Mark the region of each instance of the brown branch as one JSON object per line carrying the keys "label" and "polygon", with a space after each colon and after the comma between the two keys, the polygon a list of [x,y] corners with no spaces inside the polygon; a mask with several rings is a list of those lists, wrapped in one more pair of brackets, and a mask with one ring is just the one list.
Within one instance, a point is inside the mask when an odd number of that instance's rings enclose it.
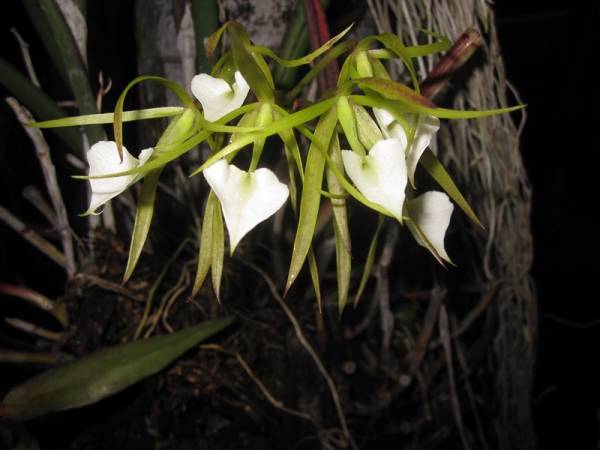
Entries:
{"label": "brown branch", "polygon": [[48,145],[43,136],[42,132],[38,129],[26,127],[26,124],[34,120],[30,112],[15,99],[9,96],[6,101],[13,110],[19,121],[32,141],[36,151],[36,155],[41,166],[44,177],[46,187],[56,214],[57,221],[57,227],[61,237],[62,244],[65,260],[65,268],[69,277],[72,277],[76,271],[76,263],[71,232],[65,205],[60,190],[55,169],[50,156],[50,150]]}
{"label": "brown branch", "polygon": [[36,291],[25,287],[4,283],[0,283],[0,294],[7,295],[25,300],[32,305],[50,314],[56,318],[62,326],[66,328],[68,325],[68,319],[67,314],[63,306],[55,302]]}
{"label": "brown branch", "polygon": [[52,244],[42,237],[36,232],[26,226],[23,222],[0,204],[0,220],[4,222],[40,251],[57,264],[66,269],[67,267],[67,261],[64,254]]}

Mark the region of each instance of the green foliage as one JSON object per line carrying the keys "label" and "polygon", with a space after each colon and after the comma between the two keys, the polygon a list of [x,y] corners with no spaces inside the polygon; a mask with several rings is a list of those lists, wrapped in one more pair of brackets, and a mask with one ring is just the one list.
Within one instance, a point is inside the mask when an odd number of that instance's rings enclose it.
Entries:
{"label": "green foliage", "polygon": [[132,342],[101,350],[72,362],[49,370],[12,389],[0,404],[0,416],[13,419],[28,419],[52,412],[75,408],[91,404],[116,393],[141,380],[160,371],[178,357],[202,341],[222,330],[233,322],[230,317],[207,322],[170,334]]}

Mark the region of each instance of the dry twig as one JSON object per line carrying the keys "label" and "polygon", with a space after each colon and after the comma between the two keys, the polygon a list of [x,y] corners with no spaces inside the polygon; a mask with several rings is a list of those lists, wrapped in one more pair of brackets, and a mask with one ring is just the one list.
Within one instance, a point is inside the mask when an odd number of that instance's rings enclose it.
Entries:
{"label": "dry twig", "polygon": [[12,109],[33,143],[36,151],[36,155],[41,166],[47,190],[51,200],[56,215],[57,221],[56,225],[61,238],[65,261],[65,268],[69,277],[72,277],[76,271],[76,263],[71,232],[68,220],[68,217],[56,175],[55,169],[50,156],[50,150],[48,145],[43,136],[42,132],[38,129],[26,127],[26,124],[33,121],[33,115],[15,99],[11,97],[5,99]]}

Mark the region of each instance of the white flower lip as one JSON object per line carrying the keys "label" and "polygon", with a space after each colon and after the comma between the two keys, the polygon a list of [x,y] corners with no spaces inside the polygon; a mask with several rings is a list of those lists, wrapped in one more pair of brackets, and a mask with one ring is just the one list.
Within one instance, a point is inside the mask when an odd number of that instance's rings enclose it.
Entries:
{"label": "white flower lip", "polygon": [[[107,175],[119,172],[130,170],[144,164],[150,157],[153,151],[152,147],[141,151],[139,160],[131,155],[124,146],[123,149],[123,161],[121,162],[118,152],[117,146],[114,141],[99,141],[92,146],[87,152],[87,156],[89,167],[89,176],[96,176]],[[118,195],[139,178],[139,175],[132,174],[117,177],[105,178],[93,178],[89,180],[92,192],[90,204],[87,213],[93,213],[99,208],[107,202]]]}
{"label": "white flower lip", "polygon": [[407,182],[407,170],[402,139],[393,138],[382,140],[376,143],[367,155],[363,157],[354,152],[346,150],[341,151],[345,171],[361,193],[369,200],[385,208],[402,223],[402,213],[405,196],[405,189]]}
{"label": "white flower lip", "polygon": [[225,80],[213,77],[207,74],[203,73],[194,76],[191,82],[191,90],[194,95],[202,105],[205,119],[212,122],[217,120],[232,111],[240,107],[244,102],[250,89],[248,84],[240,72],[236,71],[234,75],[236,81],[231,87]]}
{"label": "white flower lip", "polygon": [[224,160],[220,160],[203,171],[204,176],[220,202],[228,231],[230,242],[230,250],[232,254],[242,238],[257,225],[271,216],[281,208],[289,196],[289,191],[287,186],[279,181],[274,173],[269,169],[261,168],[249,173],[229,164]]}
{"label": "white flower lip", "polygon": [[427,247],[419,235],[413,228],[411,221],[418,226],[421,231],[440,257],[448,262],[452,263],[446,251],[444,244],[444,240],[447,229],[449,225],[454,206],[446,194],[438,191],[430,191],[406,202],[407,212],[411,220],[407,222],[408,226],[416,241],[422,246]]}
{"label": "white flower lip", "polygon": [[[430,144],[433,137],[440,127],[440,123],[439,119],[433,116],[420,116],[418,124],[411,148],[406,150],[406,159],[407,163],[408,177],[413,187],[415,186],[414,177],[417,165],[424,151]],[[404,129],[387,110],[378,108],[373,108],[374,113],[385,137],[402,139],[405,149],[408,140]]]}

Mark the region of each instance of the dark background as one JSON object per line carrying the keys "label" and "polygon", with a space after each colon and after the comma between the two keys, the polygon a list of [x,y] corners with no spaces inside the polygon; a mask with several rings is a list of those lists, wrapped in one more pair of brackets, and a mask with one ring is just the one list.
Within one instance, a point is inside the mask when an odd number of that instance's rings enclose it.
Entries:
{"label": "dark background", "polygon": [[598,99],[600,74],[596,61],[599,41],[597,31],[600,24],[600,2],[534,2],[498,1],[497,13],[499,35],[509,78],[515,84],[527,105],[528,120],[522,139],[522,154],[533,188],[532,222],[535,257],[533,271],[538,291],[539,313],[539,334],[534,405],[534,415],[540,448],[551,448],[561,444],[571,448],[597,448],[600,411],[600,373],[598,359],[600,352],[600,320],[597,283],[599,274],[595,255],[599,247],[595,217],[598,203],[596,199],[598,142],[594,137],[598,124],[598,112],[593,112]]}
{"label": "dark background", "polygon": [[[533,187],[533,210],[532,225],[535,242],[534,277],[537,285],[539,304],[539,333],[534,404],[534,420],[541,449],[562,445],[571,448],[598,448],[600,413],[600,325],[597,258],[598,242],[596,221],[598,168],[597,164],[599,116],[597,106],[600,74],[596,64],[599,53],[600,2],[500,1],[496,5],[497,23],[508,75],[527,105],[528,120],[522,139],[522,153]],[[123,86],[137,74],[134,61],[133,14],[132,2],[88,2],[93,21],[89,23],[90,53],[97,51],[93,62],[111,76],[116,86]],[[43,186],[37,162],[28,152],[30,142],[2,100],[0,107],[0,203],[26,220],[38,221],[36,214],[21,198],[21,190],[28,182]],[[0,282],[23,284],[45,292],[51,297],[59,294],[64,280],[60,272],[4,225],[0,224]],[[14,26],[28,39],[34,61],[45,61],[44,51],[18,2],[11,2],[13,8],[3,12],[0,24],[3,57],[21,68],[19,49],[8,30]],[[55,99],[66,95],[60,81],[51,79],[54,71],[37,69],[44,85],[53,87],[50,93]],[[73,200],[68,206],[73,214],[86,208]],[[105,105],[114,105],[116,90],[105,99]],[[64,178],[64,189],[71,189],[76,183]],[[66,163],[57,155],[55,162],[60,171]]]}

